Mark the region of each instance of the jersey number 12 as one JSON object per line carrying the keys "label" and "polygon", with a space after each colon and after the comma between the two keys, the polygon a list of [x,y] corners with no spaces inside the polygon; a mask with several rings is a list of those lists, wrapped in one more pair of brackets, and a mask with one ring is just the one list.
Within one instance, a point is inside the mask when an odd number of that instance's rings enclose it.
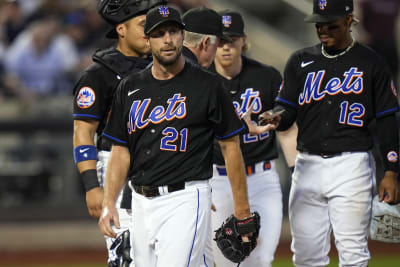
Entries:
{"label": "jersey number 12", "polygon": [[350,105],[348,101],[343,101],[340,105],[341,110],[340,114],[339,123],[342,124],[347,124],[353,126],[362,127],[364,123],[362,119],[361,119],[365,114],[365,107],[360,103],[354,103]]}

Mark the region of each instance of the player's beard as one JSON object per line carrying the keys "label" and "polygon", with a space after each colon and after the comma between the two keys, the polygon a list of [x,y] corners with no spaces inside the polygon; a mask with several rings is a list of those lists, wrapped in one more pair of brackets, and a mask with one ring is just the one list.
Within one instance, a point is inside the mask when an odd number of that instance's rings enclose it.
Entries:
{"label": "player's beard", "polygon": [[176,45],[175,49],[176,53],[175,52],[175,56],[168,58],[164,56],[162,56],[160,51],[153,51],[153,55],[161,65],[165,66],[169,66],[174,64],[177,61],[180,56],[182,52],[182,46],[178,47]]}

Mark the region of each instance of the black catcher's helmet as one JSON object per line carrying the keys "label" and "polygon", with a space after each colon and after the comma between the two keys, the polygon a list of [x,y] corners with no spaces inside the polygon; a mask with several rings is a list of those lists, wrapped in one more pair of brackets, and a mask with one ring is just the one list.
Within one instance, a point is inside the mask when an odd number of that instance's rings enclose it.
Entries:
{"label": "black catcher's helmet", "polygon": [[113,26],[113,29],[107,33],[106,37],[111,38],[118,38],[118,34],[115,30],[115,26],[134,17],[142,14],[146,14],[148,10],[154,7],[159,5],[163,5],[167,4],[167,0],[100,0],[98,7],[98,12],[106,22]]}

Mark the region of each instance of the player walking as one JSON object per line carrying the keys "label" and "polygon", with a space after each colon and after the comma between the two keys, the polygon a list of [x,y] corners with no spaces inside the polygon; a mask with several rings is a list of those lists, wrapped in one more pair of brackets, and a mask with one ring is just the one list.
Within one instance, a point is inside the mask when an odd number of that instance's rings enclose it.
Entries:
{"label": "player walking", "polygon": [[[240,135],[241,149],[245,164],[250,207],[258,212],[262,218],[257,247],[248,258],[244,260],[241,266],[271,266],[274,257],[274,253],[279,241],[283,213],[282,208],[282,195],[279,177],[275,168],[275,160],[278,156],[275,133],[274,131],[267,131],[257,135],[247,134]],[[231,38],[232,42],[222,41],[217,50],[215,60],[211,70],[219,75],[228,91],[238,114],[242,115],[252,108],[253,118],[262,112],[273,108],[274,101],[282,81],[280,73],[273,67],[264,65],[243,55],[247,49],[246,36],[244,32],[244,22],[241,15],[237,12],[225,11],[221,13],[224,34]],[[227,216],[232,213],[233,209],[232,195],[226,173],[225,164],[218,143],[214,147],[214,175],[211,181],[212,189],[212,199],[217,211],[212,213],[212,220],[213,230],[219,228]],[[214,242],[213,250],[215,261],[218,267],[237,266],[233,263],[226,259]]]}
{"label": "player walking", "polygon": [[325,266],[329,264],[330,236],[332,229],[339,254],[339,266],[368,266],[370,255],[367,245],[372,202],[375,182],[375,164],[371,152],[373,141],[367,125],[376,118],[379,143],[385,170],[385,174],[379,189],[380,199],[390,203],[398,201],[398,129],[395,118],[395,112],[399,109],[395,89],[388,66],[370,49],[354,40],[351,34],[351,27],[355,20],[352,14],[353,8],[353,0],[314,0],[313,14],[305,20],[314,23],[321,43],[295,52],[287,62],[284,74],[284,85],[277,99],[278,103],[285,107],[278,130],[287,129],[296,119],[299,129],[297,143],[298,154],[292,184],[289,202],[289,215],[292,237],[293,262],[297,266]]}
{"label": "player walking", "polygon": [[[150,48],[146,42],[143,30],[145,19],[145,13],[154,5],[163,3],[160,1],[136,1],[132,0],[121,2],[106,0],[99,4],[99,13],[107,22],[113,26],[111,30],[106,36],[110,38],[118,39],[117,46],[98,51],[93,56],[94,63],[84,72],[74,89],[74,133],[73,137],[74,149],[74,158],[82,178],[86,193],[86,201],[88,209],[90,215],[96,218],[100,217],[103,198],[103,191],[104,179],[111,148],[111,143],[102,137],[101,133],[105,126],[108,114],[110,110],[114,92],[121,79],[129,73],[138,71],[146,67],[150,62],[147,56],[150,52]],[[130,218],[130,194],[126,195],[129,199],[122,201],[122,194],[120,194],[116,203],[120,218],[121,228],[117,230],[119,234],[127,229]],[[105,237],[109,254],[109,266],[115,266],[120,260],[111,248],[114,239]],[[121,201],[125,209],[120,209]],[[95,143],[95,133],[98,137]]]}
{"label": "player walking", "polygon": [[153,66],[137,74],[130,75],[120,84],[115,97],[109,122],[103,135],[114,142],[107,172],[103,210],[99,225],[103,233],[110,236],[116,236],[110,225],[112,222],[119,226],[119,219],[115,207],[115,201],[128,176],[132,190],[132,241],[136,267],[166,266],[198,266],[202,263],[205,243],[209,237],[209,222],[211,199],[211,189],[208,181],[212,173],[212,143],[215,135],[219,139],[227,165],[235,202],[235,216],[240,219],[251,217],[247,196],[247,190],[237,134],[244,129],[234,110],[229,98],[217,77],[184,59],[182,55],[183,35],[183,24],[178,11],[165,5],[149,11],[146,18],[145,30],[153,56]]}

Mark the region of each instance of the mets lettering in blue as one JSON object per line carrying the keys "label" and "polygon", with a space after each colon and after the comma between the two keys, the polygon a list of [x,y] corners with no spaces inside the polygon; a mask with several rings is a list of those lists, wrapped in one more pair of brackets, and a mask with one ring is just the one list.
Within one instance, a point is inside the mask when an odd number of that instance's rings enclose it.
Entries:
{"label": "mets lettering in blue", "polygon": [[137,128],[142,129],[146,127],[151,123],[158,124],[166,120],[170,121],[174,119],[181,119],[185,117],[187,113],[186,102],[185,104],[186,97],[181,96],[181,94],[179,93],[173,95],[173,97],[168,99],[166,108],[160,105],[153,108],[149,113],[147,112],[149,108],[151,103],[151,99],[147,98],[143,100],[136,100],[132,103],[131,108],[129,114],[128,129],[129,135],[135,132]]}
{"label": "mets lettering in blue", "polygon": [[[252,88],[247,88],[244,93],[240,95],[241,101],[242,99],[241,103],[237,101],[233,101],[233,104],[237,112],[240,117],[248,110],[252,107],[252,113],[260,113],[262,110],[262,104],[259,91],[256,91]],[[243,137],[243,141],[246,145],[246,143],[250,143],[257,142],[266,138],[270,135],[268,131],[259,135],[244,134]],[[257,124],[256,122],[252,121],[252,123]]]}
{"label": "mets lettering in blue", "polygon": [[340,93],[345,94],[351,94],[349,93],[359,94],[363,92],[363,77],[364,73],[362,71],[358,71],[357,67],[353,67],[346,71],[345,71],[343,75],[344,77],[343,81],[337,77],[332,78],[326,83],[325,88],[321,89],[323,82],[324,77],[326,72],[323,70],[317,72],[308,73],[305,82],[303,92],[299,96],[298,101],[300,105],[308,104],[312,101],[319,101],[323,99],[326,94],[331,95],[335,95]]}
{"label": "mets lettering in blue", "polygon": [[254,91],[254,89],[252,88],[247,88],[243,94],[242,93],[240,97],[242,101],[240,103],[237,101],[233,101],[233,104],[235,109],[240,117],[248,110],[253,101],[255,101],[255,102],[252,108],[253,108],[253,113],[259,113],[262,109],[261,100],[259,96],[259,91]]}

